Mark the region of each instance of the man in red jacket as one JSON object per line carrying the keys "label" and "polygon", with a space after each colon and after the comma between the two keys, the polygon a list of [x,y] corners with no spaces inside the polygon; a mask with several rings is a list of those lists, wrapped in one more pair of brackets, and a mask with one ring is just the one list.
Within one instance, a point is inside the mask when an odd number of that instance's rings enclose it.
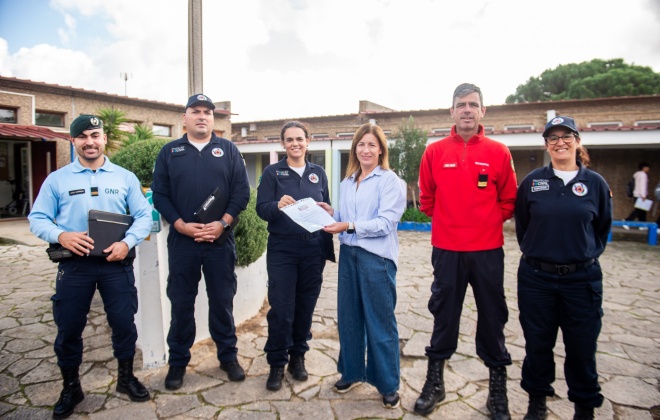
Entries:
{"label": "man in red jacket", "polygon": [[432,261],[434,268],[434,280],[428,307],[434,318],[434,327],[430,345],[425,349],[428,360],[427,378],[421,394],[415,405],[415,411],[424,415],[429,414],[445,396],[443,373],[445,361],[450,358],[457,348],[461,311],[468,283],[472,286],[478,312],[476,339],[477,354],[490,370],[489,392],[487,405],[493,419],[510,419],[506,389],[506,366],[511,364],[511,358],[505,346],[504,327],[508,319],[508,314],[503,285],[504,270],[503,233],[503,222],[513,216],[517,185],[511,154],[506,146],[484,136],[484,127],[479,123],[486,110],[480,89],[472,84],[461,84],[455,89],[450,113],[455,122],[450,136],[428,146],[422,158],[420,169],[420,209],[432,219]]}

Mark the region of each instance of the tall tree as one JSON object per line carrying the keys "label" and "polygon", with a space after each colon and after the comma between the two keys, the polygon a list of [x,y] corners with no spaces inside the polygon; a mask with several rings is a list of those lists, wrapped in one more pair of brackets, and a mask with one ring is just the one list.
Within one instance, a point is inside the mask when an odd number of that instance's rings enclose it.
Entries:
{"label": "tall tree", "polygon": [[660,74],[647,67],[624,63],[622,59],[603,60],[595,59],[587,62],[560,65],[553,69],[547,69],[538,77],[532,77],[524,84],[518,86],[515,93],[507,97],[506,103],[530,102],[569,99],[579,99],[660,94]]}
{"label": "tall tree", "polygon": [[419,169],[422,156],[425,150],[428,137],[426,132],[421,129],[416,125],[411,115],[407,121],[403,120],[398,130],[394,137],[394,143],[389,149],[389,161],[392,168],[397,175],[406,183],[411,195],[415,208],[418,208],[418,191]]}
{"label": "tall tree", "polygon": [[103,122],[104,128],[104,132],[107,136],[108,142],[106,148],[108,154],[110,155],[121,147],[126,139],[128,134],[127,132],[122,130],[120,126],[127,121],[124,112],[118,109],[112,108],[102,108],[97,111],[97,115]]}

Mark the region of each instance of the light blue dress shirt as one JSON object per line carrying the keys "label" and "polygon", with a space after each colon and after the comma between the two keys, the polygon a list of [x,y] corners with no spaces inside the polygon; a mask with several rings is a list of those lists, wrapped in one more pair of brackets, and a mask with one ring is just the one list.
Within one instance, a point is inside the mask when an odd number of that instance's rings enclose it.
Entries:
{"label": "light blue dress shirt", "polygon": [[391,260],[398,265],[399,245],[397,231],[397,225],[406,207],[406,185],[392,170],[384,170],[379,165],[357,186],[355,174],[344,179],[340,185],[339,209],[334,212],[334,219],[339,222],[354,222],[355,230],[354,235],[343,232],[339,234],[340,243],[352,246],[358,246],[374,254]]}
{"label": "light blue dress shirt", "polygon": [[[134,220],[123,241],[131,248],[139,244],[149,235],[152,225],[152,207],[143,194],[137,177],[131,172],[112,163],[106,156],[104,164],[95,171],[81,165],[78,158],[70,164],[48,175],[41,188],[28,217],[31,231],[40,238],[50,243],[57,243],[59,235],[64,232],[86,232],[88,228],[88,211],[92,209],[123,214],[127,214],[127,208]],[[91,195],[95,190],[99,195]]]}

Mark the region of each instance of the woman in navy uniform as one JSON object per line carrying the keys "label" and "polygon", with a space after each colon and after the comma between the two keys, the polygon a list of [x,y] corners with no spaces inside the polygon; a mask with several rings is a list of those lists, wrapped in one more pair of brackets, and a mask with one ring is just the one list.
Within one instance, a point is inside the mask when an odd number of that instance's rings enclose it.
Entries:
{"label": "woman in navy uniform", "polygon": [[285,364],[295,380],[306,381],[308,376],[304,363],[304,355],[309,349],[307,342],[311,337],[312,316],[321,288],[323,271],[326,259],[335,261],[331,235],[321,231],[310,233],[290,219],[280,209],[301,199],[310,197],[318,202],[330,203],[327,175],[321,166],[308,162],[305,158],[310,139],[307,127],[299,121],[289,121],[281,128],[281,142],[287,157],[267,167],[263,172],[258,188],[256,212],[268,225],[269,236],[267,249],[268,299],[271,307],[267,315],[268,327],[268,339],[265,346],[270,372],[266,385],[267,389],[274,391],[281,388]]}
{"label": "woman in navy uniform", "polygon": [[597,259],[605,249],[612,219],[612,201],[609,186],[599,174],[588,169],[589,157],[581,142],[574,119],[559,115],[548,123],[543,134],[551,162],[548,166],[531,171],[519,186],[515,211],[516,235],[523,254],[518,271],[518,294],[519,316],[526,342],[526,354],[523,365],[521,386],[529,395],[529,406],[525,419],[545,419],[547,415],[546,396],[554,396],[555,367],[553,353],[558,331],[561,327],[566,355],[564,365],[569,400],[575,404],[575,419],[593,419],[594,408],[602,405],[595,355],[598,337],[601,327],[603,286],[601,268]]}

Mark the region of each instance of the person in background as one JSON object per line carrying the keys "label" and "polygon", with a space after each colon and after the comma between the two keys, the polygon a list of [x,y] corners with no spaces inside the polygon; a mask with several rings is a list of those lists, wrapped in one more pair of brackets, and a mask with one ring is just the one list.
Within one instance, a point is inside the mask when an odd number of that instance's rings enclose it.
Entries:
{"label": "person in background", "polygon": [[[73,162],[49,175],[43,183],[28,218],[31,231],[41,239],[70,251],[74,255],[59,262],[54,294],[51,298],[53,305],[53,316],[57,329],[54,348],[63,379],[63,389],[53,411],[53,419],[68,418],[84,397],[79,378],[79,370],[83,354],[83,334],[94,293],[97,288],[103,301],[109,326],[112,330],[112,343],[114,354],[118,361],[117,392],[127,394],[132,401],[142,402],[150,399],[149,393],[133,374],[133,363],[136,349],[137,333],[134,316],[139,308],[133,268],[133,258],[128,257],[129,250],[139,244],[149,235],[151,228],[151,206],[143,194],[137,177],[132,173],[112,163],[104,154],[107,138],[100,118],[93,115],[79,115],[70,125],[71,142],[78,156]],[[124,214],[129,210],[133,221],[124,238],[103,250],[107,257],[88,256],[95,243],[88,235],[88,212],[92,209]]]}
{"label": "person in background", "polygon": [[485,113],[481,91],[475,84],[460,84],[455,90],[450,113],[455,122],[449,137],[429,145],[424,153],[420,166],[420,210],[432,218],[432,260],[434,275],[428,307],[435,320],[430,345],[425,349],[428,360],[427,380],[414,408],[417,413],[427,415],[445,398],[443,374],[445,363],[457,349],[461,312],[468,283],[472,286],[478,313],[476,340],[476,352],[489,369],[489,392],[486,405],[494,420],[510,419],[506,386],[507,376],[506,367],[512,363],[505,345],[504,327],[509,317],[503,286],[504,278],[503,223],[513,215],[516,191],[516,177],[510,152],[506,146],[485,136],[484,129],[480,122]]}
{"label": "person in background", "polygon": [[[167,341],[169,349],[169,368],[165,381],[166,390],[180,389],[191,356],[190,349],[194,342],[196,330],[194,314],[199,281],[203,270],[209,303],[209,332],[216,346],[221,369],[226,372],[230,381],[243,381],[246,375],[237,358],[237,341],[233,313],[233,301],[237,288],[237,279],[235,274],[236,252],[231,222],[247,207],[250,195],[249,181],[243,159],[237,148],[231,141],[217,136],[213,130],[215,104],[204,94],[195,94],[189,98],[183,116],[186,133],[183,137],[168,143],[161,150],[156,160],[152,185],[154,206],[171,226],[167,240],[169,272],[167,283],[167,294],[171,304],[171,321]],[[220,219],[206,224],[196,222],[195,212],[217,187],[224,196],[228,206]],[[224,232],[229,232],[226,240],[220,244],[216,242]]]}
{"label": "person in background", "polygon": [[[340,183],[340,205],[336,211],[326,203],[319,203],[337,222],[323,228],[328,233],[339,234],[340,248],[338,275],[338,327],[340,346],[338,365],[341,378],[334,386],[336,392],[345,393],[358,384],[365,381],[375,386],[381,395],[385,407],[394,408],[399,406],[400,365],[398,331],[395,315],[396,297],[396,277],[399,249],[397,225],[406,207],[406,188],[404,182],[389,168],[387,140],[380,127],[367,123],[358,128],[353,138],[345,180]],[[365,367],[365,347],[367,354]]]}
{"label": "person in background", "polygon": [[[638,171],[633,174],[634,182],[635,186],[633,192],[633,203],[639,198],[646,199],[648,196],[648,174],[650,170],[650,165],[645,162],[641,162],[638,166]],[[633,221],[636,219],[642,222],[646,222],[647,211],[635,207],[625,220],[628,221]]]}
{"label": "person in background", "polygon": [[269,237],[267,250],[268,298],[270,309],[267,316],[268,326],[268,339],[265,345],[270,372],[266,385],[267,389],[275,391],[281,388],[285,364],[295,380],[305,381],[309,378],[303,359],[309,348],[307,342],[311,337],[312,316],[321,290],[325,260],[335,261],[332,235],[322,231],[311,233],[291,220],[280,209],[301,199],[310,197],[316,201],[330,204],[327,176],[322,167],[305,160],[310,141],[308,128],[300,121],[291,121],[284,124],[281,130],[281,143],[286,152],[286,158],[265,168],[258,186],[256,211],[260,218],[268,222]]}
{"label": "person in background", "polygon": [[543,136],[551,161],[547,167],[537,169],[528,174],[519,186],[515,211],[516,235],[523,254],[518,269],[518,294],[519,318],[524,333],[526,355],[523,363],[521,386],[529,395],[529,405],[525,420],[543,419],[547,417],[546,396],[554,396],[555,365],[552,352],[561,328],[565,351],[564,371],[568,389],[568,397],[575,405],[574,420],[594,419],[594,408],[602,405],[596,362],[597,340],[602,326],[603,276],[598,259],[605,249],[612,220],[612,201],[609,186],[599,174],[588,169],[589,155],[583,146],[574,120],[566,116],[558,116],[547,123]]}

